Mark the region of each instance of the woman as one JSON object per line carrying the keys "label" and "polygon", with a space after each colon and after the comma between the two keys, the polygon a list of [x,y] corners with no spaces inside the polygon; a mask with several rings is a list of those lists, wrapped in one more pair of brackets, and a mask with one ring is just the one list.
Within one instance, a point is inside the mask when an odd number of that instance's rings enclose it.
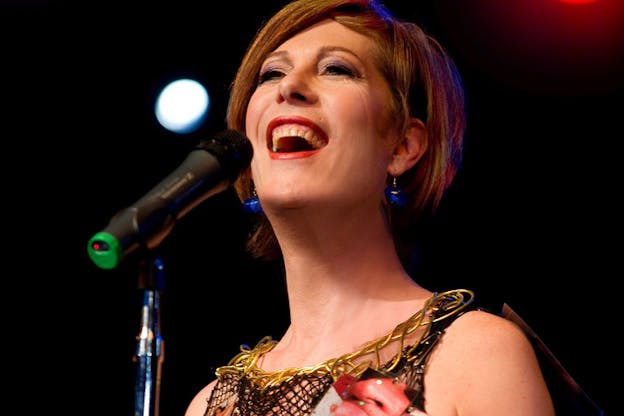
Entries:
{"label": "woman", "polygon": [[[370,0],[300,0],[287,4],[266,23],[250,46],[233,81],[227,117],[229,127],[246,133],[255,150],[250,169],[239,177],[236,190],[248,206],[259,208],[258,224],[247,245],[258,258],[281,258],[285,269],[291,323],[278,342],[266,337],[253,348],[243,348],[191,402],[185,416],[226,414],[255,415],[347,414],[348,407],[356,407],[361,414],[476,415],[554,415],[552,402],[531,344],[520,328],[502,317],[476,308],[471,290],[436,293],[418,285],[405,266],[410,225],[421,212],[434,211],[459,168],[465,123],[463,90],[453,63],[442,47],[413,24],[397,20],[382,5]],[[408,405],[395,409],[392,395],[377,387],[390,380],[411,393]],[[372,388],[356,388],[370,378],[358,379],[371,370],[389,376],[370,381]],[[357,406],[347,399],[357,395]],[[347,376],[353,383],[339,384]]]}

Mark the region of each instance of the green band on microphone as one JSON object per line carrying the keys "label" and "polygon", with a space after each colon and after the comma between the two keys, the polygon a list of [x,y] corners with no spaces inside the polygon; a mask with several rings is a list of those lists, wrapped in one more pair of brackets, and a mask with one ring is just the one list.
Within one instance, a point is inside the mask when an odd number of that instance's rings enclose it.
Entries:
{"label": "green band on microphone", "polygon": [[103,269],[112,269],[116,267],[121,260],[123,252],[121,246],[116,238],[112,235],[106,232],[98,232],[89,240],[87,249],[90,258],[97,266]]}

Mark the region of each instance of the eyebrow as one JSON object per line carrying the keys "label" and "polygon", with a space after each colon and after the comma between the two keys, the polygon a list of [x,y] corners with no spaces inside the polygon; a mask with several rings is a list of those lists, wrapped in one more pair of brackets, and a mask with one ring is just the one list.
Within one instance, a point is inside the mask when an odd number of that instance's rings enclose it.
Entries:
{"label": "eyebrow", "polygon": [[[322,46],[317,56],[323,56],[328,54],[332,52],[343,52],[348,54],[354,57],[359,60],[362,59],[351,50],[347,48],[340,46]],[[269,53],[265,59],[265,61],[270,58],[276,58],[278,57],[283,59],[287,59],[289,54],[288,51],[274,51]]]}

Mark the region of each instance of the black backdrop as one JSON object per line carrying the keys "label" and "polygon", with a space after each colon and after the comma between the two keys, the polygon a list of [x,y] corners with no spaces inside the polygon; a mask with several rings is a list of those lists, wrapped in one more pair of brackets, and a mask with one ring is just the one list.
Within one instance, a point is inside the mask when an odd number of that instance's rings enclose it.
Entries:
{"label": "black backdrop", "polygon": [[[223,128],[228,85],[245,48],[261,21],[278,9],[279,1],[213,3],[184,0],[152,2],[31,0],[2,0],[0,9],[3,83],[4,186],[7,343],[13,350],[9,364],[16,369],[11,386],[27,397],[17,404],[67,413],[130,415],[133,411],[135,369],[132,359],[139,322],[138,258],[131,257],[112,272],[97,269],[86,256],[86,242],[119,210],[135,201],[180,163],[197,140]],[[622,6],[615,0],[583,6],[562,5],[554,0],[494,2],[473,0],[401,1],[386,1],[398,13],[421,23],[444,43],[458,62],[469,96],[469,120],[464,167],[437,216],[422,225],[422,282],[431,288],[472,287],[487,300],[509,303],[541,337],[579,384],[606,411],[615,403],[610,373],[620,367],[616,350],[619,265],[619,153],[622,88]],[[195,392],[209,381],[214,367],[227,361],[243,343],[252,344],[268,333],[278,338],[286,325],[287,313],[280,265],[252,262],[241,248],[248,222],[232,192],[227,191],[210,199],[182,219],[161,246],[166,282],[161,305],[165,355],[160,403],[162,416],[181,415]],[[180,76],[195,78],[209,87],[212,102],[208,120],[199,132],[183,137],[163,130],[152,114],[156,93],[169,81]]]}

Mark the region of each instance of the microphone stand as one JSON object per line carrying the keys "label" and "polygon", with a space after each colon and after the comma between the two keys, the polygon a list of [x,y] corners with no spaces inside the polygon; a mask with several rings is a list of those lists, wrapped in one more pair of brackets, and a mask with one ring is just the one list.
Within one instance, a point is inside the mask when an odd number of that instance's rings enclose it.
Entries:
{"label": "microphone stand", "polygon": [[135,386],[135,409],[134,416],[159,416],[159,405],[162,364],[164,360],[164,343],[160,330],[160,298],[164,285],[164,270],[162,260],[148,251],[147,259],[141,259],[139,266],[138,286],[142,293],[142,301],[139,332],[137,336],[136,353],[132,360],[137,364]]}

